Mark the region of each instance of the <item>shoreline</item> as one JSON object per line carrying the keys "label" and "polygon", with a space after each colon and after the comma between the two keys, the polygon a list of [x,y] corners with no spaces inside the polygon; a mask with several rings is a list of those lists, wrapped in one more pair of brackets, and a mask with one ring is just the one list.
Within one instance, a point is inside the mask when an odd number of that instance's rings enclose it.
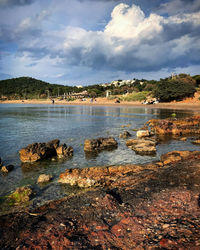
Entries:
{"label": "shoreline", "polygon": [[29,100],[14,100],[0,101],[0,104],[32,104],[57,105],[67,105],[74,106],[72,105],[83,106],[101,106],[122,107],[135,107],[139,108],[144,107],[142,108],[159,109],[166,109],[183,110],[200,111],[200,101],[192,102],[183,102],[185,101],[178,102],[162,103],[146,105],[138,101],[134,102],[125,102],[115,103],[115,100],[108,100],[105,98],[97,98],[96,101],[92,102],[88,99],[86,101],[82,101],[78,100],[68,102],[64,100],[63,101],[55,100],[55,103],[53,104],[51,100],[35,100],[37,99]]}

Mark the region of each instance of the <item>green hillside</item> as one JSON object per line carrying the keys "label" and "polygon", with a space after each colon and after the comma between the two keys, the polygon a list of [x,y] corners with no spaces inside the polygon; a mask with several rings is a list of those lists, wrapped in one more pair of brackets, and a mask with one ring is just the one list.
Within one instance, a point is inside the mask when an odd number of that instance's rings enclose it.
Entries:
{"label": "green hillside", "polygon": [[42,98],[46,98],[49,96],[47,95],[54,96],[61,95],[68,92],[77,91],[77,87],[72,87],[55,84],[52,84],[39,80],[29,77],[21,77],[19,78],[14,78],[0,81],[0,97],[7,97],[10,99],[23,99]]}

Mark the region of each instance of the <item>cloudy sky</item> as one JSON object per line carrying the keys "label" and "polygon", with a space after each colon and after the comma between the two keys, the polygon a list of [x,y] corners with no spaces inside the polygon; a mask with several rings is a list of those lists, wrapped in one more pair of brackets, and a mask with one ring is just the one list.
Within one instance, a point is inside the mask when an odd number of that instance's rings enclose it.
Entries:
{"label": "cloudy sky", "polygon": [[30,76],[53,83],[72,85],[80,84],[84,85],[107,82],[117,79],[131,79],[135,78],[156,79],[169,76],[173,72],[179,73],[184,72],[192,75],[200,74],[200,0],[120,0],[4,0],[0,0],[0,79],[24,76]]}

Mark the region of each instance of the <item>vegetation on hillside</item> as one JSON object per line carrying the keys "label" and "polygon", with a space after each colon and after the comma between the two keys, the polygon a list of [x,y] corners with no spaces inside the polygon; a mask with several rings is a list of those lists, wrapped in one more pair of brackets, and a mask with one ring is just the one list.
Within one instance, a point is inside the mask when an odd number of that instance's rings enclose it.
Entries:
{"label": "vegetation on hillside", "polygon": [[[0,82],[0,98],[5,97],[9,99],[25,99],[44,98],[62,96],[69,93],[77,93],[87,91],[87,96],[96,98],[97,97],[105,97],[106,93],[106,90],[110,90],[113,96],[122,95],[121,100],[132,101],[140,101],[144,100],[149,96],[156,97],[159,101],[164,102],[175,100],[180,100],[186,97],[191,96],[195,93],[197,87],[200,87],[200,75],[196,75],[192,77],[186,74],[180,74],[172,78],[172,77],[158,80],[160,81],[150,80],[144,80],[146,79],[139,80],[135,79],[134,83],[128,85],[116,86],[114,84],[110,84],[105,87],[100,84],[85,86],[83,88],[79,88],[72,86],[67,86],[56,84],[51,84],[43,81],[28,77],[12,78],[14,79],[2,80]],[[75,98],[74,96],[69,98]]]}

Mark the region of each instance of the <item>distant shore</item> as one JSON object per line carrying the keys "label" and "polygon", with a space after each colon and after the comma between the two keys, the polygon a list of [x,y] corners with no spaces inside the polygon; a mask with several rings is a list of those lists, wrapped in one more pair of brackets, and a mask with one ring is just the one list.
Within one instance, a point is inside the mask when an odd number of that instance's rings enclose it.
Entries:
{"label": "distant shore", "polygon": [[[55,99],[55,101],[54,105],[79,105],[100,106],[119,106],[117,107],[124,106],[128,106],[143,107],[148,108],[169,109],[174,109],[185,110],[200,111],[200,101],[198,100],[187,100],[178,102],[162,103],[147,105],[145,105],[138,101],[134,102],[128,102],[122,101],[119,103],[115,103],[115,98],[114,100],[110,100],[106,98],[97,98],[91,102],[91,99],[88,98],[83,101],[79,100],[72,101],[60,100]],[[51,104],[53,105],[51,100],[33,99],[31,100],[12,100],[0,101],[0,104]]]}

